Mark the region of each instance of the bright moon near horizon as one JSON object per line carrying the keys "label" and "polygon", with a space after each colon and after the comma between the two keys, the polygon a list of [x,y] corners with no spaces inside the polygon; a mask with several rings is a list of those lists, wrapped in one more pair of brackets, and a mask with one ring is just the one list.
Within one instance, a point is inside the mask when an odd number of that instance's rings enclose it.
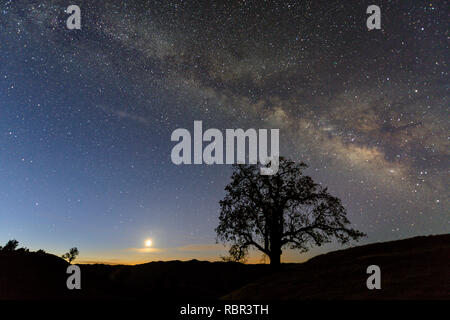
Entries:
{"label": "bright moon near horizon", "polygon": [[147,247],[151,247],[152,243],[152,240],[151,239],[147,239],[145,242],[145,246]]}

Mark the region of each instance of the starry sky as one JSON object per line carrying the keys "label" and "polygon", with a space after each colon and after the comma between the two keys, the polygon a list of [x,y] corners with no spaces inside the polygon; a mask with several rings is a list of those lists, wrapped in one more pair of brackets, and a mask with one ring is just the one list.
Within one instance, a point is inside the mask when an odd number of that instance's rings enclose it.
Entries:
{"label": "starry sky", "polygon": [[[450,232],[449,197],[448,17],[449,13],[447,1],[206,1],[100,1],[0,0],[0,244],[15,237],[25,247],[61,254],[75,245],[80,249],[80,262],[136,263],[145,261],[192,258],[216,260],[227,251],[215,239],[219,205],[232,172],[230,165],[174,165],[171,161],[171,133],[179,127],[193,130],[193,120],[202,120],[204,128],[280,128],[280,154],[309,164],[308,174],[342,200],[353,226],[368,235],[361,243],[393,240],[415,236]],[[81,7],[81,30],[67,30],[65,10],[70,3]],[[368,30],[366,9],[371,3],[381,7],[381,30]],[[302,261],[307,257],[338,248],[334,243],[302,255],[286,250],[282,261]],[[153,248],[143,248],[147,237],[153,240]],[[258,262],[261,256],[255,252],[250,261]]]}

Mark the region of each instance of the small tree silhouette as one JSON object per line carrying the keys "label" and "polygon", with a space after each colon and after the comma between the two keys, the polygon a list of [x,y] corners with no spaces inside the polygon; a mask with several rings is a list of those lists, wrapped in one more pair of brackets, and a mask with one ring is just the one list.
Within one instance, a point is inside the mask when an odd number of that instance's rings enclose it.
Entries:
{"label": "small tree silhouette", "polygon": [[1,250],[5,252],[11,252],[16,250],[18,246],[19,242],[17,240],[13,239],[14,240],[9,240],[6,244]]}
{"label": "small tree silhouette", "polygon": [[70,263],[72,263],[72,261],[74,261],[79,254],[79,252],[77,248],[75,247],[68,250],[70,251],[62,255],[62,258],[66,260]]}
{"label": "small tree silhouette", "polygon": [[346,211],[339,199],[329,194],[327,189],[316,183],[308,176],[303,175],[303,170],[308,166],[303,163],[296,163],[281,157],[279,171],[274,175],[260,175],[260,169],[258,165],[247,165],[243,164],[235,165],[231,181],[225,188],[226,196],[220,203],[219,225],[216,229],[218,241],[231,242],[230,255],[234,261],[240,261],[247,255],[249,247],[255,247],[270,258],[270,264],[276,267],[280,265],[282,248],[287,247],[305,252],[309,250],[309,244],[321,245],[328,242],[333,238],[337,238],[340,243],[345,243],[352,239],[357,240],[365,234],[349,227],[350,223],[346,216]]}
{"label": "small tree silhouette", "polygon": [[26,253],[30,252],[28,248],[24,247],[16,249],[17,252]]}

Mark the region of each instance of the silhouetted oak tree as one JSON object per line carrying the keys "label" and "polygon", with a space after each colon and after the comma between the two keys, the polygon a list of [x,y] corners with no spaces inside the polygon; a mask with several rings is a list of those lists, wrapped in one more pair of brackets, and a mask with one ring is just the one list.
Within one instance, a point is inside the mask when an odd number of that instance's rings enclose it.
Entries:
{"label": "silhouetted oak tree", "polygon": [[216,229],[218,241],[232,244],[229,253],[237,262],[246,256],[249,248],[253,246],[268,256],[271,264],[276,267],[280,264],[280,259],[283,247],[288,247],[305,252],[314,244],[319,246],[330,241],[335,238],[341,243],[346,243],[351,239],[356,240],[366,235],[361,232],[350,228],[345,209],[339,199],[329,194],[327,189],[314,182],[311,177],[303,175],[303,170],[308,166],[304,163],[297,163],[280,157],[280,164],[279,171],[274,175],[261,175],[259,165],[249,165],[243,164],[235,165],[231,181],[225,188],[226,196],[220,203],[220,223]]}

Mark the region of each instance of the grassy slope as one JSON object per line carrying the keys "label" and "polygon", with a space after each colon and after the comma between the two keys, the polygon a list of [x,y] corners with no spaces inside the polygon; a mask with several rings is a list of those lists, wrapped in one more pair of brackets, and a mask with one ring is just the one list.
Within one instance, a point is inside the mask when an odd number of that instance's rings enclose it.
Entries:
{"label": "grassy slope", "polygon": [[[277,300],[306,299],[450,299],[450,234],[437,236],[419,237],[403,240],[361,246],[317,256],[302,264],[283,266],[283,270],[275,274],[262,278],[235,291],[223,297],[223,299],[273,299]],[[373,263],[381,268],[381,290],[368,290],[366,286],[367,277],[366,268]]]}

